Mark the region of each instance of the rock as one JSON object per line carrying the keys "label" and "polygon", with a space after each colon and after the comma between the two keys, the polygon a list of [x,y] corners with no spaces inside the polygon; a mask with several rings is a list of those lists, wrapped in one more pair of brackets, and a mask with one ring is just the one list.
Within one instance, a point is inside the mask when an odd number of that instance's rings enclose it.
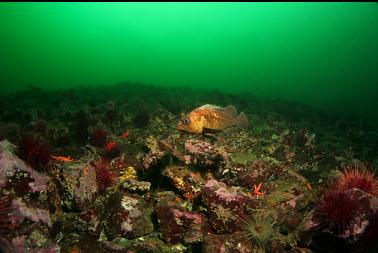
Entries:
{"label": "rock", "polygon": [[181,166],[169,166],[161,173],[165,176],[169,178],[178,191],[184,194],[185,197],[190,200],[194,200],[198,196],[202,190],[204,185],[204,180],[199,172],[195,173],[185,167]]}
{"label": "rock", "polygon": [[295,195],[291,193],[287,192],[284,192],[277,191],[270,193],[267,197],[267,201],[269,205],[274,206],[275,206],[284,202],[286,202],[295,198]]}
{"label": "rock", "polygon": [[53,241],[49,239],[47,232],[43,229],[37,226],[33,226],[26,234],[19,235],[6,242],[4,246],[0,247],[1,250],[4,250],[4,252],[8,252],[27,253],[31,252],[40,253],[51,253],[60,252],[59,248]]}
{"label": "rock", "polygon": [[[9,196],[12,201],[10,206],[11,210],[9,214],[12,218],[12,227],[16,228],[23,229],[23,225],[28,226],[33,222],[42,227],[51,227],[52,223],[60,214],[61,208],[58,193],[50,177],[40,172],[34,170],[28,166],[21,160],[11,153],[12,144],[5,140],[0,143],[0,189],[8,192]],[[16,229],[14,232],[19,234]]]}
{"label": "rock", "polygon": [[84,210],[94,201],[96,194],[98,190],[96,179],[96,169],[89,162],[87,163],[77,162],[79,163],[71,163],[63,164],[61,169],[62,173],[61,187],[62,195],[62,200],[63,204],[67,209],[72,210]]}
{"label": "rock", "polygon": [[120,183],[122,183],[129,180],[137,180],[138,178],[137,172],[135,168],[130,166],[125,168],[121,169],[123,170],[118,170],[120,171],[119,174],[120,176],[118,178]]}
{"label": "rock", "polygon": [[60,245],[62,243],[61,239],[64,238],[69,243],[76,241],[76,238],[82,235],[86,235],[91,234],[96,235],[100,233],[100,228],[103,228],[99,218],[99,211],[95,209],[90,209],[81,213],[73,212],[69,212],[65,213],[55,222],[50,230],[50,236],[56,241],[60,241]]}
{"label": "rock", "polygon": [[149,169],[157,164],[158,164],[158,162],[162,160],[162,159],[165,155],[166,154],[165,151],[155,150],[153,151],[151,151],[143,157],[143,165],[145,169]]}
{"label": "rock", "polygon": [[12,203],[11,207],[13,211],[9,214],[13,219],[13,221],[14,225],[18,227],[22,225],[22,223],[26,220],[28,220],[32,222],[39,222],[50,227],[51,227],[52,223],[49,210],[48,209],[44,209],[32,207],[27,205],[21,198],[17,198],[12,201]]}
{"label": "rock", "polygon": [[246,241],[243,237],[243,234],[240,232],[234,232],[236,233],[222,235],[212,234],[205,235],[202,250],[203,253],[212,253],[216,252],[229,253],[257,253],[258,251],[257,249],[253,249],[251,244]]}
{"label": "rock", "polygon": [[145,235],[151,233],[154,229],[151,217],[153,210],[152,206],[146,202],[144,198],[138,195],[127,193],[117,191],[110,196],[103,211],[105,230],[106,235],[110,238],[121,237],[132,238]]}
{"label": "rock", "polygon": [[228,160],[228,155],[224,149],[215,145],[213,145],[207,142],[199,140],[192,139],[185,142],[185,150],[188,154],[184,157],[186,164],[190,164],[202,166],[207,167],[215,167],[221,165],[223,161]]}
{"label": "rock", "polygon": [[120,140],[121,144],[120,145],[121,151],[121,155],[118,157],[112,160],[111,164],[114,169],[115,172],[122,172],[126,171],[130,168],[134,168],[135,172],[136,171],[144,169],[141,158],[143,157],[144,153],[140,147],[136,145],[121,142],[123,140]]}
{"label": "rock", "polygon": [[124,181],[122,185],[123,188],[129,190],[130,192],[143,193],[150,191],[151,185],[151,183],[150,182],[142,181],[138,181],[133,179],[129,179],[125,181]]}
{"label": "rock", "polygon": [[26,165],[26,163],[13,154],[11,151],[15,146],[6,140],[0,142],[0,188],[9,188],[15,191],[16,195],[21,196],[30,193],[44,194],[47,191],[51,178],[39,172],[34,170],[30,167]]}
{"label": "rock", "polygon": [[278,178],[281,174],[282,176],[284,168],[282,166],[274,164],[269,164],[268,162],[261,160],[256,160],[251,163],[244,168],[246,169],[237,175],[239,179],[241,185],[248,186],[252,187],[255,183],[256,185],[261,182],[265,182]]}
{"label": "rock", "polygon": [[161,229],[163,239],[168,243],[178,243],[182,241],[189,244],[201,242],[203,239],[204,234],[210,231],[210,227],[207,223],[205,214],[198,212],[191,212],[187,210],[181,205],[182,200],[176,196],[173,192],[160,192],[157,197],[156,212],[160,226],[160,231]]}
{"label": "rock", "polygon": [[257,203],[251,196],[241,191],[240,187],[229,187],[224,183],[213,179],[206,181],[202,194],[202,199],[204,203],[208,208],[209,220],[214,229],[216,229],[218,233],[233,232],[239,229],[241,225],[240,219],[248,216],[247,208],[256,208]]}
{"label": "rock", "polygon": [[100,240],[95,236],[91,234],[86,234],[78,235],[74,233],[66,234],[63,239],[59,241],[60,247],[60,252],[64,252],[75,253],[77,252],[82,253],[92,252],[101,253],[129,253],[128,249],[120,246],[114,243],[104,240]]}
{"label": "rock", "polygon": [[[122,238],[118,238],[114,239],[112,243],[120,246],[120,247],[125,250],[121,252],[132,253],[144,252],[153,253],[180,253],[187,252],[188,248],[180,244],[166,244],[161,240],[155,237],[151,236],[146,236],[130,240]],[[115,250],[111,251],[112,252]]]}
{"label": "rock", "polygon": [[162,147],[154,136],[150,136],[146,139],[145,143],[146,147],[147,147],[151,150],[142,158],[143,163],[143,167],[148,170],[149,169],[159,163],[163,158],[166,154],[166,150]]}
{"label": "rock", "polygon": [[235,152],[231,154],[230,157],[232,161],[232,162],[243,165],[251,164],[254,161],[258,159],[257,155],[256,154],[252,152],[248,153],[242,152]]}

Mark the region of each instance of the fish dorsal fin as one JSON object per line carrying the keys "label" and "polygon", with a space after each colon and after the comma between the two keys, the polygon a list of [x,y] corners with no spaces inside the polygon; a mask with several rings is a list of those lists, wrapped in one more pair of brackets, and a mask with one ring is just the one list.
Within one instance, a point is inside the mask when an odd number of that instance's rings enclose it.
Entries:
{"label": "fish dorsal fin", "polygon": [[203,105],[197,108],[198,109],[218,109],[222,108],[216,105],[206,104],[204,105]]}
{"label": "fish dorsal fin", "polygon": [[222,109],[225,112],[233,118],[237,117],[237,112],[236,108],[232,105],[228,105],[228,106]]}

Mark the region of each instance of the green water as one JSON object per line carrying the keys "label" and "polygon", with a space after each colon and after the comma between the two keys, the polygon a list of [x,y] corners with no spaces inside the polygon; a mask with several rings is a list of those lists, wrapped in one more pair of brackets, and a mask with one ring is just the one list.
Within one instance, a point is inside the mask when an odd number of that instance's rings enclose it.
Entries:
{"label": "green water", "polygon": [[160,86],[183,86],[215,88],[229,92],[248,91],[263,97],[276,97],[305,103],[332,111],[356,114],[372,122],[377,122],[378,93],[378,5],[374,3],[0,3],[0,73],[1,94],[23,89],[30,84],[49,89],[74,87],[80,85],[112,85],[129,79]]}

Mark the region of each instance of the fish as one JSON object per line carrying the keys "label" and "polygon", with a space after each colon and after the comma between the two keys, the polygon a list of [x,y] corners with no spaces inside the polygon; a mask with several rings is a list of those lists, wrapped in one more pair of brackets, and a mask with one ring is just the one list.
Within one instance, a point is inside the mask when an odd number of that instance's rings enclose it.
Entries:
{"label": "fish", "polygon": [[55,160],[63,162],[70,162],[74,161],[71,157],[67,156],[69,157],[61,156],[57,156],[51,155],[51,157]]}
{"label": "fish", "polygon": [[125,138],[125,139],[129,137],[130,133],[130,131],[128,130],[126,131],[121,135],[120,136],[121,138]]}
{"label": "fish", "polygon": [[118,146],[117,142],[113,141],[109,142],[105,145],[105,150],[109,152],[110,152],[114,151],[117,147]]}
{"label": "fish", "polygon": [[223,108],[215,105],[206,104],[193,110],[179,121],[177,125],[177,129],[184,132],[196,134],[217,132],[222,131],[230,127],[235,126],[245,130],[248,129],[249,122],[247,117],[242,111],[238,116],[236,108],[232,105],[229,105]]}

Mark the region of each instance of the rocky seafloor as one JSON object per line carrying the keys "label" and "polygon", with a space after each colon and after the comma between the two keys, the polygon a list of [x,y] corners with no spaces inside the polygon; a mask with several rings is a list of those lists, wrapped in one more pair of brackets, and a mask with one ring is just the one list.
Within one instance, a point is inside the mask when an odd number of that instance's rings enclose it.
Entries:
{"label": "rocky seafloor", "polygon": [[[161,88],[135,83],[126,82],[115,86],[48,91],[33,87],[0,98],[0,252],[68,252],[72,253],[121,252],[129,253],[144,252],[223,252],[377,252],[378,224],[378,182],[373,168],[378,168],[378,133],[359,118],[334,115],[296,103],[258,98],[247,94],[236,95],[223,93],[217,90],[196,90],[188,88]],[[213,135],[193,135],[176,130],[177,123],[182,115],[203,104],[233,105],[240,111],[244,111],[250,119],[250,128],[244,131],[234,127]]]}

